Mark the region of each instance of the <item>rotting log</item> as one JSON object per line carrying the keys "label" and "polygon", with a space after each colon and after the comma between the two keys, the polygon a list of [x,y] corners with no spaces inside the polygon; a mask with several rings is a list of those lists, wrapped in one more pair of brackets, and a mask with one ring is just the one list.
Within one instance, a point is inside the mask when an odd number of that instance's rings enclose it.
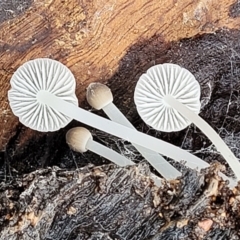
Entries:
{"label": "rotting log", "polygon": [[184,171],[183,178],[164,184],[159,188],[155,187],[149,177],[149,168],[144,164],[123,168],[111,165],[104,165],[100,167],[89,166],[73,171],[62,170],[56,167],[39,170],[24,176],[20,181],[16,179],[10,183],[0,185],[0,240],[31,239],[54,239],[90,240],[97,239],[108,240],[119,239],[138,240],[201,239],[227,239],[236,240],[240,238],[239,225],[240,215],[239,208],[240,194],[239,187],[231,191],[218,176],[219,165],[213,165],[200,174],[193,171]]}
{"label": "rotting log", "polygon": [[[118,1],[114,2],[96,1],[43,1],[24,1],[24,5],[14,1],[0,1],[0,32],[1,36],[0,49],[0,84],[1,88],[0,103],[0,121],[3,125],[0,129],[0,163],[0,176],[10,177],[16,173],[27,173],[42,167],[57,165],[61,167],[71,168],[89,163],[99,164],[105,162],[96,155],[81,156],[70,151],[65,142],[65,133],[70,127],[81,125],[73,121],[65,129],[52,133],[42,133],[34,131],[22,125],[10,110],[7,98],[7,91],[9,87],[9,81],[13,73],[21,64],[30,59],[40,57],[49,57],[60,61],[67,65],[73,72],[77,81],[77,95],[83,108],[90,109],[85,100],[85,89],[90,82],[97,81],[106,82],[112,90],[114,95],[114,102],[138,129],[192,151],[209,162],[216,159],[226,164],[217,152],[212,149],[209,140],[199,131],[192,126],[181,132],[166,134],[155,131],[144,124],[138,116],[133,100],[134,87],[140,75],[150,67],[156,64],[167,62],[172,62],[181,65],[189,70],[195,75],[201,86],[202,94],[201,99],[202,103],[201,116],[206,120],[216,129],[238,157],[240,156],[238,143],[240,127],[239,122],[240,110],[238,106],[240,86],[239,76],[240,68],[239,63],[240,13],[238,1],[188,1],[176,2],[166,1],[161,4],[154,1]],[[97,138],[111,146],[121,148],[123,144],[119,144],[118,140],[111,141],[109,137],[97,132]]]}
{"label": "rotting log", "polygon": [[[208,239],[219,239],[224,236],[238,240],[239,218],[239,190],[230,191],[214,174],[207,170],[201,177],[194,172],[184,175],[187,183],[191,182],[196,187],[194,196],[187,203],[181,194],[187,186],[183,180],[158,191],[147,178],[138,174],[138,167],[122,169],[110,166],[80,168],[90,164],[101,165],[107,161],[91,153],[81,155],[71,151],[65,143],[65,133],[70,127],[82,125],[74,121],[64,129],[54,133],[40,133],[24,127],[12,113],[8,106],[7,92],[11,75],[21,64],[30,59],[41,57],[48,57],[58,60],[67,65],[74,74],[77,81],[77,95],[83,108],[90,109],[85,101],[85,89],[90,82],[98,81],[107,83],[114,93],[114,102],[139,130],[155,136],[191,151],[208,162],[215,160],[225,163],[203,134],[193,126],[179,133],[160,133],[146,126],[138,116],[133,101],[134,86],[140,75],[153,65],[166,62],[172,62],[187,68],[195,75],[201,86],[202,92],[201,99],[202,103],[201,116],[211,124],[239,158],[240,156],[240,111],[239,107],[240,101],[240,41],[240,11],[239,2],[234,0],[172,1],[124,1],[84,1],[76,0],[68,1],[60,0],[32,1],[2,0],[0,4],[0,121],[1,125],[0,132],[0,193],[1,232],[6,240],[10,234],[17,237],[22,233],[43,234],[38,229],[44,219],[40,208],[48,214],[47,203],[51,203],[54,197],[64,201],[56,203],[53,213],[55,218],[50,220],[51,228],[46,234],[56,240],[56,234],[70,235],[73,240],[78,235],[78,239],[117,237],[111,227],[112,235],[102,229],[110,226],[108,222],[114,216],[109,214],[105,221],[93,222],[97,215],[93,211],[88,217],[89,228],[85,225],[78,228],[58,228],[64,218],[69,224],[80,219],[75,207],[71,207],[69,200],[74,202],[84,188],[77,186],[78,181],[90,183],[95,192],[88,193],[95,197],[99,194],[107,200],[107,194],[101,191],[108,189],[114,192],[112,196],[119,196],[115,187],[107,183],[115,178],[111,174],[125,174],[127,170],[131,177],[126,180],[127,186],[120,185],[124,194],[128,193],[141,204],[147,204],[145,220],[156,224],[150,225],[141,218],[144,223],[139,228],[134,224],[132,239],[136,236],[150,236],[154,239],[167,239],[172,235],[189,239],[197,239],[196,236],[204,236]],[[109,136],[93,129],[93,134],[96,139],[136,161],[142,160],[129,143]],[[217,196],[203,197],[211,179],[217,179],[218,187]],[[164,206],[154,205],[155,194],[172,198],[170,202],[163,200]],[[200,204],[202,210],[196,214],[190,210],[196,208],[196,197],[205,201]],[[132,223],[126,222],[127,227],[121,229],[126,239],[131,239],[127,230]],[[175,201],[172,192],[177,185],[182,191],[176,191]],[[128,209],[133,206],[125,202],[122,209]],[[125,214],[116,220],[123,224]],[[46,196],[41,195],[42,188],[46,188]],[[139,168],[147,175],[145,165]],[[72,186],[72,191],[68,192],[65,186]],[[135,220],[143,215],[131,215]],[[112,197],[108,203],[113,206],[114,201]],[[30,188],[36,183],[38,190]],[[180,171],[182,166],[173,163]],[[69,196],[67,200],[62,198],[64,194]],[[100,230],[96,232],[94,222]],[[105,206],[98,204],[99,210]],[[216,166],[210,169],[215,173]],[[121,211],[112,207],[112,211]],[[53,167],[55,165],[65,170]],[[139,188],[145,186],[146,190]],[[190,219],[185,219],[186,214]]]}
{"label": "rotting log", "polygon": [[[77,82],[77,95],[81,104],[84,98],[85,89],[89,83],[94,81],[107,82],[119,69],[121,61],[133,45],[157,36],[162,43],[161,48],[167,51],[169,43],[201,34],[212,33],[221,28],[238,29],[240,25],[239,17],[239,3],[234,0],[208,0],[194,1],[190,0],[178,1],[172,0],[154,1],[142,0],[144,1],[112,0],[108,1],[102,0],[89,1],[85,0],[50,0],[42,1],[38,0],[12,1],[3,0],[0,4],[0,109],[0,122],[5,125],[0,130],[0,150],[6,150],[6,145],[12,137],[16,135],[21,127],[9,108],[6,91],[10,88],[9,81],[14,71],[27,60],[40,57],[49,57],[60,61],[68,66],[75,75]],[[20,140],[20,145],[28,142],[35,133],[28,129],[24,129],[24,133]],[[147,56],[143,63],[145,67],[149,64]]]}

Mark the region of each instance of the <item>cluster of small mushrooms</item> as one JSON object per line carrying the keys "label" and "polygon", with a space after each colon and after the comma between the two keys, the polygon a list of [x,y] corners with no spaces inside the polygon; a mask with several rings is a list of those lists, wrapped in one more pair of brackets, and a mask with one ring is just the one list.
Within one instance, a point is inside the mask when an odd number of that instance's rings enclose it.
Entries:
{"label": "cluster of small mushrooms", "polygon": [[[8,93],[9,100],[12,111],[24,125],[38,131],[56,131],[64,127],[73,119],[100,130],[131,142],[147,161],[167,180],[178,178],[182,174],[162,157],[168,157],[176,161],[184,160],[187,167],[200,170],[209,166],[209,164],[185,150],[136,130],[132,125],[113,103],[113,96],[110,89],[106,85],[98,83],[91,83],[87,89],[87,101],[95,109],[104,111],[110,120],[104,118],[78,107],[78,101],[75,94],[75,78],[69,69],[58,61],[45,58],[41,58],[27,62],[17,69],[11,79],[11,88]],[[181,130],[193,123],[209,138],[229,164],[237,179],[230,178],[220,173],[224,180],[228,180],[231,187],[235,186],[240,178],[240,163],[228,147],[215,131],[198,115],[200,111],[200,86],[194,76],[187,70],[177,65],[167,63],[154,66],[141,76],[135,88],[134,99],[138,113],[146,124],[157,130],[168,132]],[[66,135],[67,144],[75,151],[83,152],[90,150],[106,158],[120,166],[133,165],[133,162],[115,151],[104,146],[93,140],[91,133],[86,128],[78,127],[69,130]],[[151,175],[157,185],[162,183],[155,175]]]}

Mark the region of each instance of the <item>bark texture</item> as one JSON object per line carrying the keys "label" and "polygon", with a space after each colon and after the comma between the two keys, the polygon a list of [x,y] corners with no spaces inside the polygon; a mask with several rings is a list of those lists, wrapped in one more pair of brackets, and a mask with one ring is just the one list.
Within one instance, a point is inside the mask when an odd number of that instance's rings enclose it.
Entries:
{"label": "bark texture", "polygon": [[16,180],[8,184],[0,184],[0,239],[4,240],[39,239],[77,239],[86,240],[95,239],[110,240],[117,239],[140,240],[201,239],[227,239],[236,240],[240,238],[239,225],[240,215],[239,208],[240,194],[239,189],[229,190],[217,175],[218,165],[214,165],[201,174],[191,171],[185,171],[182,178],[168,183],[164,182],[161,188],[155,187],[148,176],[149,172],[148,167],[144,164],[125,168],[121,168],[111,165],[96,167],[89,166],[75,171],[66,171],[55,167],[37,171],[24,176],[21,180]]}
{"label": "bark texture", "polygon": [[[0,183],[0,239],[150,239],[154,240],[161,239],[239,239],[239,188],[231,190],[215,175],[219,165],[214,165],[201,174],[183,169],[181,165],[172,162],[179,170],[184,172],[183,178],[173,182],[164,184],[162,188],[156,189],[148,177],[149,171],[145,164],[122,169],[111,165],[104,165],[107,161],[91,153],[81,155],[70,150],[65,142],[65,134],[68,129],[82,124],[74,121],[64,129],[53,133],[40,133],[24,127],[11,112],[7,98],[10,78],[15,70],[26,61],[40,57],[47,57],[55,59],[67,65],[76,77],[78,98],[82,107],[90,109],[85,100],[85,89],[90,82],[99,81],[107,84],[113,91],[115,103],[134,125],[139,130],[167,141],[190,151],[210,163],[215,160],[227,164],[208,140],[194,125],[178,133],[160,133],[146,126],[139,117],[133,102],[134,87],[140,75],[153,65],[166,62],[179,64],[192,72],[201,85],[202,94],[201,99],[202,105],[201,116],[213,126],[238,158],[240,158],[240,108],[240,54],[240,20],[239,0],[164,1],[91,0],[47,0],[43,1],[19,0],[1,0],[0,5],[0,112]],[[136,162],[142,161],[141,157],[129,143],[92,129],[95,140],[115,149]]]}

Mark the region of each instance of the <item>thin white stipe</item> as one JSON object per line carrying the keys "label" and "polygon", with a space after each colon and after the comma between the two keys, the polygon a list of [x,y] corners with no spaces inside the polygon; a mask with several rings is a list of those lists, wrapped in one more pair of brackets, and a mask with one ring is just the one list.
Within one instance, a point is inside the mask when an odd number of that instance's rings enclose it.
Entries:
{"label": "thin white stipe", "polygon": [[[168,162],[160,155],[156,152],[150,150],[146,148],[133,143],[133,145],[142,155],[164,178],[168,180],[172,179],[176,179],[177,177],[181,176],[181,173]],[[113,103],[110,103],[102,109],[111,120],[115,122],[128,127],[132,129],[136,130],[134,127],[128,120],[121,112]]]}
{"label": "thin white stipe", "polygon": [[[136,130],[132,124],[128,120],[121,112],[113,103],[113,95],[110,88],[103,84],[99,83],[92,83],[87,87],[86,97],[89,104],[94,108],[98,110],[102,109],[109,118],[113,121],[120,124]],[[170,180],[171,179],[175,179],[179,176],[181,176],[181,173],[165,160],[162,156],[155,152],[143,147],[136,144],[132,143],[133,145],[151,165],[166,179]],[[150,87],[153,92],[155,90]]]}
{"label": "thin white stipe", "polygon": [[234,155],[231,151],[226,144],[214,130],[213,128],[200,117],[196,114],[190,110],[184,105],[178,101],[170,95],[166,95],[164,99],[170,105],[196,125],[212,142],[216,147],[217,149],[226,160],[232,169],[236,176],[239,181],[240,179],[240,163],[239,161]]}
{"label": "thin white stipe", "polygon": [[[186,151],[160,140],[142,133],[100,117],[93,114],[76,106],[77,104],[77,99],[75,95],[75,85],[76,85],[74,77],[69,69],[59,62],[49,59],[37,59],[28,62],[21,66],[14,74],[11,80],[11,88],[8,93],[11,108],[13,112],[23,124],[33,129],[40,131],[55,131],[65,126],[73,119],[77,120],[88,125],[136,144],[169,157],[177,161],[182,160],[186,161],[186,165],[194,169],[196,168],[201,169],[209,166],[207,163]],[[16,99],[19,93],[27,98],[32,98],[31,105],[36,111],[31,111],[29,108],[29,100],[25,102],[26,106],[18,107]],[[29,76],[29,80],[37,87],[30,89],[21,81],[25,81],[20,77],[23,70]],[[66,79],[69,79],[69,91],[67,91],[67,95],[65,95],[65,86],[67,80],[63,82],[62,79],[65,79],[65,74],[69,75]],[[50,87],[50,89],[44,90],[44,85]],[[64,91],[58,91],[63,86]],[[223,175],[224,179],[230,179]],[[35,68],[42,68],[40,71]],[[35,89],[39,89],[38,93]],[[32,114],[28,114],[30,110]],[[55,95],[55,90],[58,93]]]}
{"label": "thin white stipe", "polygon": [[[154,151],[178,161],[184,160],[187,166],[193,169],[197,169],[199,170],[204,168],[209,167],[209,164],[195,156],[184,150],[180,148],[168,143],[132,129],[119,124],[94,114],[78,107],[70,103],[65,101],[58,97],[46,91],[40,91],[37,95],[37,99],[43,104],[45,104],[54,109],[68,116],[73,119],[77,120],[87,125],[98,129],[123,139]],[[224,179],[229,180],[231,184],[236,184],[236,181],[222,174],[221,175]]]}

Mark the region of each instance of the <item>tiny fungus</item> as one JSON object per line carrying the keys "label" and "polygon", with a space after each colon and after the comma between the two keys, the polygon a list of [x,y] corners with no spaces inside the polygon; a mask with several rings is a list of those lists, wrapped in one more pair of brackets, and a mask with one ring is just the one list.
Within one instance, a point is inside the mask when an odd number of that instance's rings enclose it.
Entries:
{"label": "tiny fungus", "polygon": [[39,98],[38,94],[41,93],[42,98],[48,98],[47,94],[51,94],[75,106],[78,105],[78,101],[75,95],[75,85],[76,85],[74,76],[68,68],[59,62],[49,59],[36,59],[23,64],[13,75],[11,79],[11,89],[8,93],[8,96],[11,108],[14,114],[19,117],[20,122],[33,129],[44,132],[47,131],[55,131],[67,125],[72,119],[68,115],[54,109],[48,104],[42,104],[42,102]]}
{"label": "tiny fungus", "polygon": [[140,115],[145,122],[154,128],[159,130],[168,132],[181,130],[186,127],[191,123],[193,123],[209,138],[229,164],[239,181],[240,179],[240,164],[238,160],[220,137],[198,114],[200,110],[200,87],[194,76],[187,70],[175,64],[161,64],[152,67],[144,74],[140,78],[135,89],[134,98],[137,109]]}
{"label": "tiny fungus", "polygon": [[64,126],[73,119],[77,120],[87,125],[98,129],[113,135],[167,156],[177,161],[182,160],[187,161],[188,166],[192,168],[205,168],[210,165],[190,153],[175,146],[130,128],[96,115],[77,106],[77,99],[75,95],[75,79],[69,69],[57,61],[45,58],[40,58],[25,63],[19,67],[10,80],[11,88],[8,93],[10,105],[13,112],[23,124],[33,129],[40,131],[55,131]]}
{"label": "tiny fungus", "polygon": [[[113,101],[113,96],[111,90],[106,85],[99,83],[91,83],[87,89],[86,97],[89,104],[94,108],[98,110],[102,109],[111,120],[120,124],[126,126],[130,128],[135,129],[134,127],[128,120],[114,104]],[[138,145],[133,143],[133,145],[152,166],[166,179],[175,179],[182,174],[176,169],[160,155],[157,153]]]}
{"label": "tiny fungus", "polygon": [[[76,127],[69,130],[66,135],[66,141],[70,148],[75,151],[82,153],[87,152],[85,151],[89,150],[101,156],[122,167],[129,165],[134,165],[135,163],[113,150],[93,140],[93,139],[92,135],[88,129],[81,127]],[[157,175],[151,174],[150,176],[154,181],[157,186],[161,186],[161,179],[156,176]]]}
{"label": "tiny fungus", "polygon": [[89,150],[111,161],[120,166],[134,165],[134,163],[123,156],[119,154],[115,151],[93,140],[93,139],[92,135],[88,129],[81,127],[76,127],[69,130],[66,135],[66,141],[70,148],[78,152],[83,153]]}

